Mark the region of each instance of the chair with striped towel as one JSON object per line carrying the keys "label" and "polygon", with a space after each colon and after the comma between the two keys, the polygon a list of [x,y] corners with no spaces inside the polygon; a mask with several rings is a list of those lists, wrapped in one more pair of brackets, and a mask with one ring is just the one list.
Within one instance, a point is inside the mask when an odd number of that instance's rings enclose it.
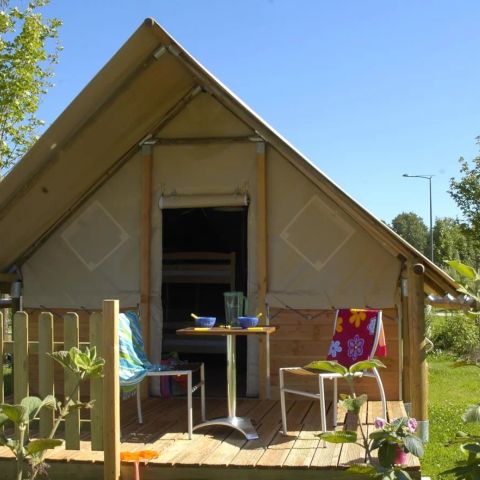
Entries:
{"label": "chair with striped towel", "polygon": [[[136,389],[138,419],[139,423],[143,423],[141,404],[140,384],[145,377],[187,376],[187,388],[188,430],[189,438],[192,439],[193,421],[192,398],[193,392],[200,388],[202,422],[206,420],[205,409],[205,388],[204,363],[192,364],[180,364],[175,366],[159,365],[152,364],[146,357],[139,318],[136,312],[130,311],[119,314],[119,353],[120,363],[119,368],[120,386],[125,389]],[[200,381],[193,386],[192,379],[194,372],[200,372]]]}
{"label": "chair with striped towel", "polygon": [[[383,327],[381,310],[365,309],[339,309],[336,313],[333,336],[328,353],[327,360],[334,360],[345,367],[349,367],[355,363],[375,357],[385,357],[387,352]],[[321,430],[326,432],[326,413],[324,379],[333,380],[333,400],[332,404],[333,426],[337,425],[337,380],[342,375],[329,372],[324,373],[302,367],[285,367],[279,369],[279,382],[282,418],[282,432],[287,435],[287,428],[285,398],[285,393],[290,393],[312,398],[318,399],[320,403]],[[287,372],[292,374],[318,377],[319,393],[314,393],[285,387],[284,374]],[[386,418],[386,398],[380,375],[377,368],[356,373],[355,376],[374,377],[379,389],[383,412],[383,417]]]}

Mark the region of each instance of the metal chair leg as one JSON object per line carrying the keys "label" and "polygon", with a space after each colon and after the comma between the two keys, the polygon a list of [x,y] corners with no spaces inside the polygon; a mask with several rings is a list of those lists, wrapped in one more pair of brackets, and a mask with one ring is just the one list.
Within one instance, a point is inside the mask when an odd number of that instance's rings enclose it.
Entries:
{"label": "metal chair leg", "polygon": [[382,381],[379,373],[377,369],[373,367],[372,371],[375,378],[377,382],[379,388],[382,404],[383,414],[383,418],[387,419],[387,418],[386,397]]}
{"label": "metal chair leg", "polygon": [[190,440],[192,439],[193,425],[193,420],[192,397],[192,373],[188,371],[187,376],[187,392],[188,402],[187,406],[188,410],[187,414],[188,418],[188,435]]}
{"label": "metal chair leg", "polygon": [[143,420],[141,406],[141,391],[140,387],[141,383],[138,383],[136,387],[136,392],[137,410],[138,420],[139,424],[143,424]]}
{"label": "metal chair leg", "polygon": [[325,397],[324,384],[323,377],[320,375],[318,376],[319,380],[319,390],[320,412],[321,424],[322,432],[328,431],[326,429],[326,418]]}
{"label": "metal chair leg", "polygon": [[281,407],[282,425],[282,433],[287,436],[287,427],[286,408],[285,403],[284,380],[284,371],[283,369],[279,369],[279,376],[280,398]]}
{"label": "metal chair leg", "polygon": [[335,376],[333,379],[334,384],[333,385],[333,398],[332,405],[333,427],[335,428],[337,425],[337,408],[338,396],[337,379]]}

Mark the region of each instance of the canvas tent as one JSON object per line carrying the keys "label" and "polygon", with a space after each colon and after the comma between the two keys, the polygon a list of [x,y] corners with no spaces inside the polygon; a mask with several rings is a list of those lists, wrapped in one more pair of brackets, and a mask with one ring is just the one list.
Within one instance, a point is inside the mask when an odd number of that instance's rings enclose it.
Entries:
{"label": "canvas tent", "polygon": [[[406,396],[411,366],[406,366],[407,343],[424,339],[408,336],[408,329],[423,315],[412,294],[439,294],[455,294],[456,285],[448,276],[347,195],[227,89],[153,20],[148,19],[76,98],[0,185],[0,230],[4,232],[0,254],[0,272],[17,272],[23,281],[24,307],[78,310],[98,309],[103,298],[118,298],[123,306],[140,306],[150,340],[150,353],[154,361],[160,359],[163,329],[162,283],[165,279],[165,248],[161,245],[180,224],[165,231],[166,219],[183,220],[174,211],[184,214],[200,208],[215,226],[216,238],[225,236],[231,228],[239,228],[244,238],[237,246],[237,265],[244,269],[243,285],[253,310],[263,310],[266,303],[284,331],[272,348],[272,380],[275,384],[275,367],[325,353],[334,308],[346,306],[383,308],[388,313],[393,355],[390,388],[391,396]],[[252,340],[247,347],[247,393],[256,394],[263,379],[257,363],[257,345]],[[227,217],[229,212],[244,212],[243,224],[222,227],[221,216]],[[426,268],[419,284],[413,281],[413,268],[418,263]],[[193,242],[201,233],[193,231],[185,234]],[[235,244],[234,234],[225,241]]]}

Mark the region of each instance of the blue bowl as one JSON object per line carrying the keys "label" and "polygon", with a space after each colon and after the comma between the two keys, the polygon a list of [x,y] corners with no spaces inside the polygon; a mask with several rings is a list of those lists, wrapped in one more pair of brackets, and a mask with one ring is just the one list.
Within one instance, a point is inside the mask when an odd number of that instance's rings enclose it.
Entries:
{"label": "blue bowl", "polygon": [[216,317],[198,317],[195,321],[195,325],[198,327],[204,327],[210,328],[214,326],[216,322]]}
{"label": "blue bowl", "polygon": [[238,317],[239,322],[241,327],[245,329],[252,327],[256,327],[258,325],[259,321],[258,317],[244,316],[246,317]]}

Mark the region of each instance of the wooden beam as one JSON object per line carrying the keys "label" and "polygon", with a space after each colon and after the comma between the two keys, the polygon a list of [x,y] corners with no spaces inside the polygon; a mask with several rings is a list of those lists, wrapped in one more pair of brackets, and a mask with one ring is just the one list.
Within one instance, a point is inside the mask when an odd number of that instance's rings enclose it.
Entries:
{"label": "wooden beam", "polygon": [[253,135],[249,135],[247,136],[235,136],[213,137],[194,137],[174,138],[156,137],[152,138],[152,142],[159,145],[191,145],[220,144],[261,142],[263,143],[260,137]]}
{"label": "wooden beam", "polygon": [[428,368],[426,358],[427,344],[425,339],[424,286],[424,278],[425,268],[422,264],[418,263],[409,262],[408,269],[408,307],[410,342],[410,392],[412,404],[412,414],[423,426],[428,420]]}
{"label": "wooden beam", "polygon": [[119,305],[118,300],[104,300],[103,305],[103,353],[105,361],[104,372],[104,406],[103,410],[104,424],[104,480],[120,480],[120,408],[119,363],[118,327]]}
{"label": "wooden beam", "polygon": [[404,402],[411,403],[411,388],[410,379],[411,367],[410,348],[411,342],[409,318],[408,297],[408,281],[407,274],[400,279],[401,303],[401,319],[400,317],[402,337],[401,335],[403,364],[402,367],[402,399]]}
{"label": "wooden beam", "polygon": [[[152,180],[153,158],[153,147],[145,144],[142,148],[142,190],[140,232],[140,315],[142,326],[142,331],[147,357],[150,353],[150,320],[151,312],[150,303],[151,281],[151,238],[152,216]],[[143,399],[148,396],[148,382],[143,382],[141,387]]]}
{"label": "wooden beam", "polygon": [[[29,354],[35,355],[39,353],[39,341],[28,341],[28,348]],[[13,355],[14,349],[14,341],[8,340],[4,340],[4,353],[12,353]],[[53,342],[53,351],[60,351],[66,349],[64,342]],[[90,346],[90,342],[79,342],[79,348],[83,348],[87,346]]]}
{"label": "wooden beam", "polygon": [[[257,189],[256,207],[257,257],[256,267],[257,271],[257,293],[258,303],[257,308],[259,313],[261,313],[266,320],[265,301],[268,284],[268,255],[267,232],[267,171],[266,148],[265,143],[257,143],[256,150],[256,167]],[[259,397],[262,399],[270,397],[270,379],[269,350],[269,340],[268,336],[262,336],[259,340]]]}

